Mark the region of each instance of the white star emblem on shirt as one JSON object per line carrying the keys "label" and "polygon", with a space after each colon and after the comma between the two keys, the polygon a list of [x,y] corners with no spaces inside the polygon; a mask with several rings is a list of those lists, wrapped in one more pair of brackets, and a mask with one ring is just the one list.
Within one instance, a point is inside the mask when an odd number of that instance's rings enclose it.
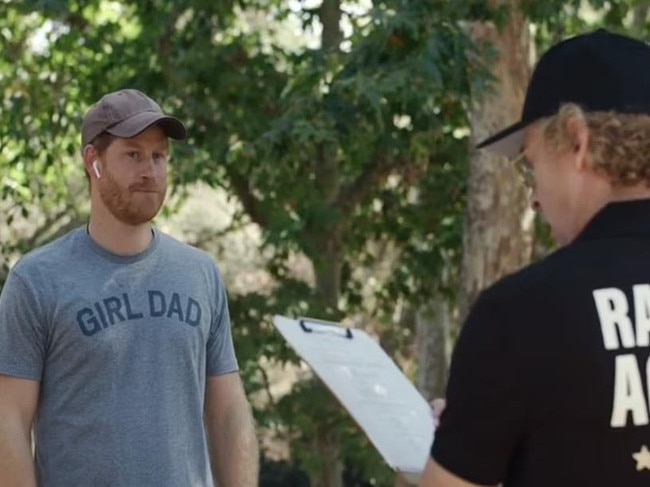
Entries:
{"label": "white star emblem on shirt", "polygon": [[643,445],[639,452],[633,453],[633,457],[636,462],[636,470],[639,471],[646,469],[650,470],[650,451],[647,446]]}

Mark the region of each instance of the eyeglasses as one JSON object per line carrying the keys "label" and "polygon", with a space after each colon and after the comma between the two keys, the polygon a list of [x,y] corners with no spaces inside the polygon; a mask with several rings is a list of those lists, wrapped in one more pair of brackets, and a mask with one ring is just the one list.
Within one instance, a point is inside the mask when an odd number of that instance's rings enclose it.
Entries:
{"label": "eyeglasses", "polygon": [[531,163],[526,157],[524,152],[522,151],[512,162],[520,175],[522,179],[525,186],[529,188],[533,188],[535,181],[535,177],[533,168]]}

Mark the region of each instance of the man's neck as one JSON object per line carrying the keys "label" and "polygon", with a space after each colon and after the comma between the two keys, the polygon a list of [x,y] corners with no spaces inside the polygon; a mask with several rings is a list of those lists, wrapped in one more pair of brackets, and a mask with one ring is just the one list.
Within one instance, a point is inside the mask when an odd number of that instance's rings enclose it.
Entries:
{"label": "man's neck", "polygon": [[127,256],[139,254],[148,248],[151,243],[153,236],[151,225],[148,223],[134,226],[125,224],[114,219],[105,219],[95,218],[91,215],[87,228],[88,233],[95,243],[114,254]]}
{"label": "man's neck", "polygon": [[598,212],[611,203],[636,200],[645,199],[650,199],[650,189],[644,184],[633,186],[618,186],[614,187],[608,184],[604,185],[602,184],[598,187],[592,187],[590,194],[591,198],[585,198],[583,193],[581,208],[574,215],[574,223],[572,228],[573,232],[570,239],[559,242],[563,245],[569,242],[579,235]]}
{"label": "man's neck", "polygon": [[612,195],[609,202],[616,202],[632,200],[645,199],[650,199],[650,189],[644,184],[638,184],[640,185],[621,187],[616,187],[612,189]]}

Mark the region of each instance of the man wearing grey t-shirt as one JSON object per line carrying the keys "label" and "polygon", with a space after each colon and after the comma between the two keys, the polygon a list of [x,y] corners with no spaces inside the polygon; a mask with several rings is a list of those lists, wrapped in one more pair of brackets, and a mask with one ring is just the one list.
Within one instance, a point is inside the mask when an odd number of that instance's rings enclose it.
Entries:
{"label": "man wearing grey t-shirt", "polygon": [[[0,486],[5,487],[186,487],[254,487],[258,481],[258,450],[250,408],[241,383],[231,335],[226,293],[218,269],[208,255],[157,231],[150,223],[161,208],[166,192],[169,139],[184,140],[187,131],[180,121],[163,113],[156,103],[138,90],[124,90],[105,95],[85,116],[82,128],[82,155],[90,183],[91,212],[88,224],[23,257],[12,269],[0,296]],[[30,444],[33,427],[34,455]]]}

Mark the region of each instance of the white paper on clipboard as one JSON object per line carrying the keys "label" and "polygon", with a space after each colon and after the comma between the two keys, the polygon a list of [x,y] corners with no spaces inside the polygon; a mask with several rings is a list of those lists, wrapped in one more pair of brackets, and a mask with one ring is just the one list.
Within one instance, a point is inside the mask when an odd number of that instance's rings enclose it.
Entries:
{"label": "white paper on clipboard", "polygon": [[429,405],[412,383],[401,371],[375,340],[362,330],[350,329],[309,318],[292,319],[282,316],[274,316],[274,324],[285,339],[331,391],[358,424],[390,467],[399,472],[413,483],[417,481],[427,461],[434,435],[434,425]]}

